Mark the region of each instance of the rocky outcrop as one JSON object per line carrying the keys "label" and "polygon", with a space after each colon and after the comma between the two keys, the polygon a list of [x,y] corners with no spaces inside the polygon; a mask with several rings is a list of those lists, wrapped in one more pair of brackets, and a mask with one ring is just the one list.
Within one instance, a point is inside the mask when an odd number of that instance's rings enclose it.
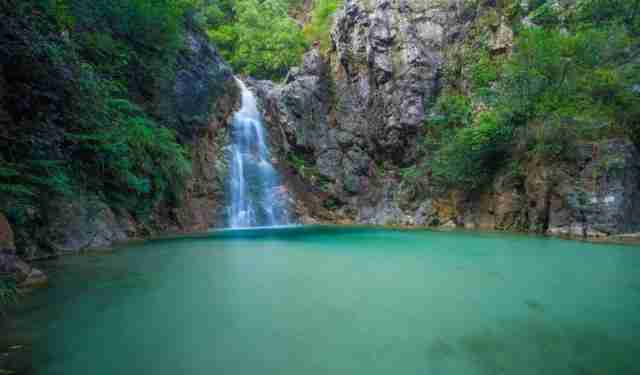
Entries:
{"label": "rocky outcrop", "polygon": [[283,85],[261,84],[258,90],[264,100],[265,117],[276,147],[280,147],[283,155],[290,153],[303,158],[307,166],[316,172],[315,180],[325,180],[323,192],[328,193],[343,206],[351,206],[344,211],[347,216],[371,217],[368,212],[358,213],[361,207],[370,212],[378,205],[380,195],[386,195],[380,166],[387,163],[396,168],[409,165],[416,161],[418,140],[422,137],[422,127],[430,106],[438,93],[446,48],[468,28],[473,12],[469,13],[460,1],[438,2],[376,0],[372,2],[361,0],[348,0],[336,16],[332,35],[334,48],[327,60],[315,48],[305,55],[303,64],[291,72]]}
{"label": "rocky outcrop", "polygon": [[327,58],[323,57],[318,49],[313,49],[305,55],[302,66],[292,70],[283,85],[261,83],[254,85],[264,102],[265,117],[273,144],[284,160],[293,154],[309,189],[319,195],[335,215],[334,220],[353,220],[370,223],[385,222],[384,217],[391,216],[398,222],[407,222],[407,215],[392,204],[379,205],[397,190],[384,175],[385,164],[397,169],[415,162],[424,121],[439,89],[446,47],[467,29],[472,16],[459,2],[388,1],[348,0],[337,14],[332,34],[334,49]]}
{"label": "rocky outcrop", "polygon": [[184,142],[190,145],[192,165],[192,175],[185,183],[186,188],[183,196],[178,198],[178,204],[164,203],[156,207],[153,221],[160,231],[188,232],[205,231],[222,223],[223,217],[224,192],[227,169],[225,147],[228,143],[227,123],[231,115],[239,106],[239,92],[231,68],[224,62],[215,49],[202,34],[192,31],[185,37],[186,43],[178,59],[178,70],[173,89],[173,98],[166,98],[173,109],[173,113],[178,113],[179,133]]}
{"label": "rocky outcrop", "polygon": [[603,236],[638,231],[640,227],[640,155],[635,146],[629,141],[622,138],[603,142],[582,145],[578,151],[577,176],[565,176],[555,183],[548,202],[548,229],[549,233],[577,236]]}
{"label": "rocky outcrop", "polygon": [[[332,98],[329,68],[317,48],[304,55],[302,66],[292,69],[282,85],[276,85],[271,82],[248,80],[249,84],[255,91],[262,104],[265,123],[269,133],[269,142],[275,166],[283,177],[288,190],[296,201],[294,216],[304,223],[315,223],[317,218],[326,218],[330,216],[322,203],[328,198],[327,190],[328,186],[322,186],[320,179],[324,178],[333,179],[338,178],[342,159],[342,152],[338,143],[339,136],[337,130],[331,124],[330,113]],[[304,164],[295,166],[290,159],[291,154],[301,158],[296,162]],[[328,179],[324,184],[331,185]]]}
{"label": "rocky outcrop", "polygon": [[[506,170],[498,174],[490,185],[472,193],[453,191],[436,193],[427,175],[421,183],[428,186],[418,195],[402,175],[401,170],[425,155],[419,154],[423,125],[442,83],[443,70],[460,63],[460,54],[473,49],[480,39],[492,56],[508,54],[513,47],[512,9],[492,2],[385,0],[347,0],[336,16],[332,34],[334,47],[327,57],[314,49],[306,54],[302,65],[292,71],[282,85],[262,81],[254,85],[263,100],[265,115],[273,143],[281,158],[291,162],[288,166],[307,188],[301,189],[316,197],[325,210],[310,209],[312,198],[299,199],[298,208],[313,221],[349,222],[531,232],[582,237],[608,236],[640,230],[638,153],[632,142],[626,139],[611,139],[596,143],[584,143],[577,146],[576,161],[548,160],[516,154],[525,174],[515,174]],[[461,91],[470,85],[466,77],[459,83]],[[462,65],[462,76],[468,76]]]}
{"label": "rocky outcrop", "polygon": [[498,176],[490,188],[458,199],[437,199],[438,205],[448,208],[436,215],[438,223],[453,221],[456,225],[472,229],[521,231],[575,237],[607,237],[640,230],[640,156],[634,144],[626,139],[612,139],[595,143],[582,143],[577,150],[577,158],[574,163],[558,162],[546,163],[536,158],[529,160],[525,168],[527,176],[515,177],[504,174]]}
{"label": "rocky outcrop", "polygon": [[46,275],[41,271],[31,266],[22,260],[16,255],[13,231],[9,222],[5,216],[0,213],[0,277],[9,276],[14,277],[19,286],[24,287],[35,287],[45,285],[48,280]]}
{"label": "rocky outcrop", "polygon": [[[204,35],[194,29],[190,29],[185,38],[185,44],[178,57],[176,77],[172,87],[172,95],[162,99],[161,107],[176,115],[177,129],[182,142],[189,145],[192,175],[184,182],[184,193],[173,202],[159,202],[154,209],[150,224],[151,230],[158,232],[192,232],[205,231],[213,227],[222,225],[227,163],[225,155],[225,148],[228,143],[227,123],[235,109],[239,108],[239,91],[232,70],[220,56],[215,48]],[[117,221],[128,222],[128,217]]]}
{"label": "rocky outcrop", "polygon": [[334,69],[337,93],[336,116],[338,124],[353,140],[352,149],[369,154],[373,159],[394,161],[399,164],[406,164],[415,160],[417,140],[429,106],[437,94],[443,61],[443,50],[451,39],[460,33],[465,24],[464,14],[458,2],[433,2],[402,0],[377,0],[371,1],[347,0],[343,10],[337,15],[333,35],[336,58]]}
{"label": "rocky outcrop", "polygon": [[331,99],[328,75],[328,66],[316,48],[305,55],[301,67],[292,69],[285,81],[284,85],[270,85],[265,82],[253,83],[258,88],[257,93],[263,98],[265,113],[265,121],[269,124],[272,146],[282,154],[291,152],[312,154],[320,168],[327,175],[336,174],[336,160],[329,155],[338,151],[336,131],[329,126],[329,112]]}
{"label": "rocky outcrop", "polygon": [[136,229],[134,220],[125,212],[120,212],[120,215],[116,215],[113,210],[100,200],[87,198],[86,196],[77,196],[72,199],[56,200],[50,203],[45,212],[49,216],[44,219],[49,224],[43,234],[48,240],[48,244],[54,253],[77,252],[93,249],[106,248],[119,241],[123,241],[135,235]]}
{"label": "rocky outcrop", "polygon": [[583,143],[578,147],[577,158],[574,163],[560,162],[545,162],[535,158],[529,160],[524,168],[528,174],[516,177],[506,171],[498,175],[490,186],[482,190],[467,194],[451,191],[441,195],[418,200],[405,192],[401,178],[388,179],[377,198],[377,204],[359,206],[357,221],[368,224],[449,227],[497,231],[518,231],[571,237],[616,238],[625,233],[638,232],[640,227],[640,156],[634,144],[625,139],[612,139],[595,143]]}

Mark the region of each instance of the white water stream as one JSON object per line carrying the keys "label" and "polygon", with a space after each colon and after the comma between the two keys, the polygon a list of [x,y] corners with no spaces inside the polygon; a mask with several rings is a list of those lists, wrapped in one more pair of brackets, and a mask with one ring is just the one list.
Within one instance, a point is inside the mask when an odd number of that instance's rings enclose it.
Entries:
{"label": "white water stream", "polygon": [[229,227],[234,228],[243,228],[286,225],[290,223],[286,205],[287,200],[286,191],[280,183],[279,175],[272,163],[267,143],[260,113],[257,107],[256,97],[241,80],[236,79],[242,93],[242,105],[240,110],[234,115],[231,133],[231,155],[229,196],[230,200],[228,207]]}

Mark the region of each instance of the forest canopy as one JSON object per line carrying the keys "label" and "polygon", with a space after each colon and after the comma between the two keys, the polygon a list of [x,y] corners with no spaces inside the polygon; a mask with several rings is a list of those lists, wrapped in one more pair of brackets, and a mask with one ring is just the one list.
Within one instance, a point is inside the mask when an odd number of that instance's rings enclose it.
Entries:
{"label": "forest canopy", "polygon": [[289,15],[289,10],[293,7],[300,5],[294,0],[202,0],[194,4],[195,18],[200,26],[204,28],[212,41],[219,49],[224,57],[233,67],[236,72],[253,76],[258,78],[278,80],[284,77],[290,67],[299,64],[303,52],[309,47],[301,28]]}

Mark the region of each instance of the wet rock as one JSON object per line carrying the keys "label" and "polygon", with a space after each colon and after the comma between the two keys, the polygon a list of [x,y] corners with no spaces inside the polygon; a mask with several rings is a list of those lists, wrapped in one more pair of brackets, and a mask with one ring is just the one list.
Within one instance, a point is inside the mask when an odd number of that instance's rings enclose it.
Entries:
{"label": "wet rock", "polygon": [[614,139],[595,143],[583,143],[578,148],[578,159],[573,163],[561,162],[545,163],[537,159],[529,160],[525,167],[527,174],[522,181],[503,175],[498,175],[489,189],[468,195],[457,201],[450,199],[439,199],[435,201],[436,215],[441,223],[450,220],[456,221],[471,229],[520,231],[576,237],[604,237],[637,231],[640,227],[640,159],[636,147],[627,139]]}
{"label": "wet rock", "polygon": [[239,95],[231,68],[222,59],[216,49],[208,40],[207,36],[188,26],[185,38],[185,45],[178,56],[176,77],[173,86],[173,95],[163,98],[164,102],[163,107],[171,109],[171,113],[177,114],[179,125],[177,130],[183,139],[189,141],[195,141],[206,134],[212,122],[220,123],[225,121],[227,114],[233,110],[235,102]]}
{"label": "wet rock", "polygon": [[225,201],[224,195],[228,163],[225,150],[229,138],[228,125],[232,115],[240,106],[240,93],[231,68],[220,56],[215,47],[208,40],[206,36],[190,25],[185,38],[185,45],[177,59],[178,69],[172,96],[167,99],[169,107],[179,114],[179,131],[182,139],[190,145],[192,165],[192,175],[185,183],[186,188],[177,206],[167,202],[162,202],[155,208],[152,221],[157,230],[167,232],[197,232],[224,225],[225,219],[224,207]]}
{"label": "wet rock", "polygon": [[438,226],[438,219],[434,212],[432,200],[428,199],[420,204],[420,205],[416,212],[414,221],[415,225],[422,226]]}
{"label": "wet rock", "polygon": [[48,282],[48,277],[41,271],[39,269],[24,265],[27,267],[24,267],[26,272],[22,271],[18,278],[19,282],[18,285],[22,288],[32,288],[46,286]]}
{"label": "wet rock", "polygon": [[452,220],[449,221],[441,225],[440,226],[441,229],[446,229],[450,230],[455,229],[458,227],[456,223]]}
{"label": "wet rock", "polygon": [[579,148],[577,166],[578,174],[576,179],[563,178],[558,181],[550,200],[549,233],[577,236],[596,237],[632,232],[640,230],[640,155],[634,145],[626,139],[615,139],[596,143],[584,144]]}
{"label": "wet rock", "polygon": [[54,252],[78,252],[88,250],[105,248],[111,246],[114,242],[127,240],[127,229],[110,208],[102,201],[79,195],[72,199],[61,200],[50,202],[46,212],[48,224],[46,235]]}
{"label": "wet rock", "polygon": [[13,276],[20,287],[35,287],[47,285],[48,279],[47,277],[43,272],[27,263],[15,255],[4,253],[0,253],[0,273]]}

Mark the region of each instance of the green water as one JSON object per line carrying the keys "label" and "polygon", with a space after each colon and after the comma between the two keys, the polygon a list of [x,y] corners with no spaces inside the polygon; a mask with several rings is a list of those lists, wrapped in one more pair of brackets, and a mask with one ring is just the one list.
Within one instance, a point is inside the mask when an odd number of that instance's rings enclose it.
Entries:
{"label": "green water", "polygon": [[75,375],[151,374],[308,375],[317,374],[640,374],[640,248],[628,246],[601,245],[526,236],[348,228],[311,227],[272,231],[221,232],[208,237],[155,241],[119,249],[112,254],[69,257],[47,266],[53,286],[26,299],[11,320],[7,332],[29,344],[33,373]]}

